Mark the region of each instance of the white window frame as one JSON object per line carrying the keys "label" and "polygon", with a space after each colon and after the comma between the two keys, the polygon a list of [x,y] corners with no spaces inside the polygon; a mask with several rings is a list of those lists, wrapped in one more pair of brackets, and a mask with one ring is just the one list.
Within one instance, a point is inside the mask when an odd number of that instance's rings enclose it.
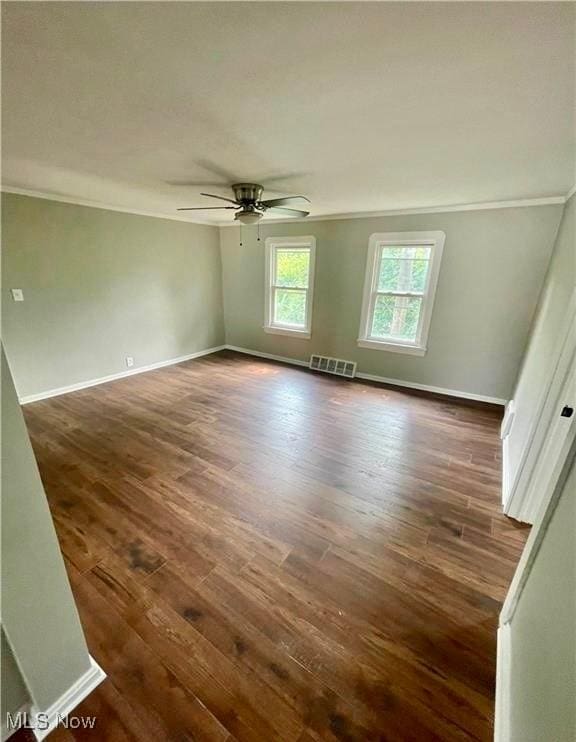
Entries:
{"label": "white window frame", "polygon": [[[265,311],[264,332],[283,335],[296,336],[308,340],[311,336],[316,247],[316,240],[314,236],[293,236],[291,237],[268,237],[265,242],[266,265],[265,272],[266,276],[265,293]],[[276,248],[308,249],[310,254],[308,282],[308,287],[276,287],[273,282],[275,276]],[[296,327],[279,323],[274,323],[274,304],[275,292],[277,288],[306,291],[305,327]]]}
{"label": "white window frame", "polygon": [[[428,336],[446,234],[442,231],[423,231],[416,232],[375,233],[370,236],[367,260],[360,328],[360,335],[357,342],[359,347],[424,356],[427,350]],[[423,292],[407,292],[403,295],[421,297],[422,304],[415,341],[403,341],[396,338],[377,338],[370,335],[376,299],[377,295],[398,295],[399,292],[378,292],[377,287],[382,250],[385,246],[425,246],[431,248],[430,263],[425,286]]]}

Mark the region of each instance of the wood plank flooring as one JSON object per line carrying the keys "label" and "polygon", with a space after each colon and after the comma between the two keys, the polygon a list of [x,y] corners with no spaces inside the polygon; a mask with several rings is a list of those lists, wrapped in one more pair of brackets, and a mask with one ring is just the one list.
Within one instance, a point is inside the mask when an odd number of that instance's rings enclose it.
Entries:
{"label": "wood plank flooring", "polygon": [[208,357],[26,406],[24,412],[91,652],[109,677],[75,712],[98,717],[94,731],[56,730],[51,740],[245,740],[299,742],[323,740],[488,740],[492,738],[497,616],[528,531],[499,514],[500,469],[498,432],[501,410],[355,381],[351,382],[224,351]]}

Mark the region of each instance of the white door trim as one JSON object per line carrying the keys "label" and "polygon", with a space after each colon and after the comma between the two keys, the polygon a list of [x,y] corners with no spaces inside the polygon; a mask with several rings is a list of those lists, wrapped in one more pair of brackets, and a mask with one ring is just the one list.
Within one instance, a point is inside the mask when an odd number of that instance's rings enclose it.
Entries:
{"label": "white door trim", "polygon": [[496,681],[494,742],[508,742],[510,738],[510,716],[511,694],[511,626],[507,623],[499,626],[497,634],[497,664]]}
{"label": "white door trim", "polygon": [[559,335],[559,342],[555,356],[556,361],[552,363],[550,382],[543,388],[531,426],[528,438],[514,480],[510,482],[507,436],[503,441],[503,501],[505,514],[519,520],[526,518],[524,505],[535,465],[543,447],[552,421],[558,398],[564,383],[569,366],[576,350],[576,287],[572,294]]}
{"label": "white door trim", "polygon": [[[560,413],[567,400],[574,405],[574,397],[576,350],[569,363],[553,410],[553,414],[538,458],[533,469],[522,499],[522,508],[519,519],[525,522],[535,523],[539,512],[543,506],[550,498],[565,455],[576,435],[576,416],[568,419],[560,417]],[[567,436],[560,445],[562,435]],[[551,471],[545,471],[548,464]],[[574,332],[576,336],[576,327]],[[556,451],[559,446],[560,450]]]}

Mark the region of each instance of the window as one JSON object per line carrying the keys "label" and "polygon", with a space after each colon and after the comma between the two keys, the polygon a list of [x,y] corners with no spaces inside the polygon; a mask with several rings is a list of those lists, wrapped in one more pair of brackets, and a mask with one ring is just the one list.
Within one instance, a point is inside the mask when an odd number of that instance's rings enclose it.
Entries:
{"label": "window", "polygon": [[315,237],[284,237],[266,238],[266,313],[264,330],[271,333],[295,335],[309,339],[311,332],[312,298],[313,293],[315,250]]}
{"label": "window", "polygon": [[374,234],[370,237],[360,331],[358,345],[363,347],[422,355],[426,353],[426,345],[445,236],[444,232],[417,232],[413,233],[386,233]]}

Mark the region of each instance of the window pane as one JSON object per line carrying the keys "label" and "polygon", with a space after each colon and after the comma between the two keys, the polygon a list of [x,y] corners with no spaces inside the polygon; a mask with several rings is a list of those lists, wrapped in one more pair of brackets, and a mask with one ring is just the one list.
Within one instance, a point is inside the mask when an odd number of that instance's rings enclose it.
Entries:
{"label": "window pane", "polygon": [[425,287],[429,267],[430,247],[409,246],[409,247],[383,247],[378,280],[378,291],[423,292]]}
{"label": "window pane", "polygon": [[305,250],[276,249],[276,268],[275,285],[279,286],[308,288],[308,279],[310,255],[310,250]]}
{"label": "window pane", "polygon": [[389,258],[406,259],[420,259],[429,260],[431,249],[429,246],[419,246],[415,245],[409,246],[390,246],[386,245],[382,247],[382,255]]}
{"label": "window pane", "polygon": [[307,291],[302,291],[276,289],[274,301],[274,323],[293,326],[305,327],[306,317],[306,299]]}
{"label": "window pane", "polygon": [[371,332],[372,337],[382,338],[386,337],[409,341],[415,341],[422,300],[418,298],[411,297],[377,296],[375,306]]}

